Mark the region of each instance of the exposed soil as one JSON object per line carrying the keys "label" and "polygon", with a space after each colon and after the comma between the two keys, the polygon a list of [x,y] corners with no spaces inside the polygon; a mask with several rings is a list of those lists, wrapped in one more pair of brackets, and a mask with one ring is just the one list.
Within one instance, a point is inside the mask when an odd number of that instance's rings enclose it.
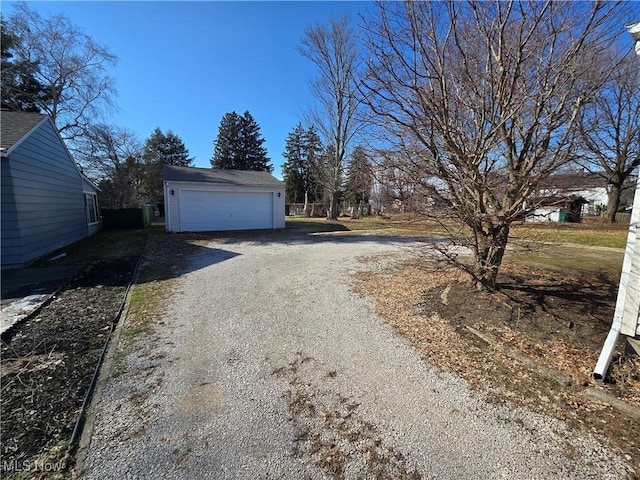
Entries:
{"label": "exposed soil", "polygon": [[134,274],[137,257],[97,261],[88,266],[68,283],[54,299],[35,316],[14,327],[2,341],[0,367],[2,378],[1,406],[2,448],[2,475],[4,479],[16,473],[31,470],[35,479],[46,470],[63,475],[70,457],[52,458],[58,453],[66,454],[65,442],[69,441],[112,321],[122,303],[126,289]]}
{"label": "exposed soil", "polygon": [[[500,278],[499,291],[492,293],[474,291],[460,272],[413,261],[394,271],[359,273],[358,290],[375,297],[377,311],[393,326],[413,343],[424,358],[443,369],[459,374],[490,400],[519,405],[566,420],[576,428],[598,435],[621,453],[630,465],[629,478],[640,478],[640,422],[633,417],[584,396],[587,388],[603,391],[631,405],[640,406],[640,359],[624,355],[622,345],[618,349],[605,384],[594,382],[590,376],[609,329],[615,306],[617,281],[604,275],[566,277],[558,273],[519,265],[504,265]],[[490,344],[479,336],[491,339]]]}
{"label": "exposed soil", "polygon": [[[530,268],[507,265],[497,292],[470,292],[469,286],[463,282],[452,282],[445,303],[442,294],[444,290],[436,288],[426,290],[418,306],[427,314],[436,313],[447,320],[458,330],[468,325],[478,327],[500,338],[502,343],[540,360],[546,365],[572,378],[573,383],[584,386],[590,385],[593,367],[610,327],[613,316],[617,291],[617,282],[604,275],[566,277]],[[640,407],[640,366],[637,357],[625,356],[619,351],[612,363],[606,387],[609,392]]]}

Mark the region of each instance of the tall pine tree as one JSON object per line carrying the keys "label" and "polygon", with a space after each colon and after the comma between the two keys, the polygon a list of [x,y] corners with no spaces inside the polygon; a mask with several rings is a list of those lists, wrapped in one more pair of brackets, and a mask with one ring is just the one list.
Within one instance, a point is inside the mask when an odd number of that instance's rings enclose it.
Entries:
{"label": "tall pine tree", "polygon": [[356,146],[351,154],[347,170],[347,180],[345,188],[345,199],[353,206],[358,206],[359,217],[362,215],[364,206],[368,202],[373,183],[373,178],[369,162],[365,150],[360,146]]}
{"label": "tall pine tree", "polygon": [[285,200],[289,203],[300,203],[304,201],[305,191],[305,148],[304,141],[305,131],[303,126],[299,123],[288,135],[286,140],[285,151],[282,156],[286,159],[282,166],[282,173],[285,186]]}
{"label": "tall pine tree", "polygon": [[227,169],[236,169],[240,168],[238,165],[240,161],[240,153],[242,149],[240,138],[240,126],[242,117],[233,111],[223,115],[219,127],[218,135],[214,143],[214,154],[210,161],[212,168]]}
{"label": "tall pine tree", "polygon": [[283,156],[286,160],[282,167],[283,178],[285,183],[286,197],[287,202],[293,203],[312,202],[318,200],[318,188],[315,173],[315,165],[322,154],[322,143],[313,125],[306,131],[300,122],[288,135]]}
{"label": "tall pine tree", "polygon": [[265,141],[260,134],[260,127],[248,110],[241,116],[234,111],[224,114],[221,120],[217,137],[214,143],[214,154],[210,161],[212,168],[265,171],[271,172],[273,168],[267,155],[267,150],[263,145]]}
{"label": "tall pine tree", "polygon": [[163,200],[162,173],[163,164],[186,167],[193,165],[193,158],[189,157],[189,153],[182,140],[170,130],[165,135],[160,128],[156,128],[152,134],[148,137],[144,144],[143,157],[145,172],[144,190],[150,200],[159,201]]}
{"label": "tall pine tree", "polygon": [[312,124],[305,133],[304,138],[305,159],[304,178],[304,184],[307,195],[307,201],[312,202],[319,201],[321,195],[319,183],[316,172],[316,166],[324,154],[324,150],[322,142],[318,133],[315,127]]}

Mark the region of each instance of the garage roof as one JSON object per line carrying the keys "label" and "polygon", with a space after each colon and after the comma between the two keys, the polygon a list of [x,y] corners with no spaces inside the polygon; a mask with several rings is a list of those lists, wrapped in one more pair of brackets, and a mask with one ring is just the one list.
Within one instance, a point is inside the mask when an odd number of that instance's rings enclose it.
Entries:
{"label": "garage roof", "polygon": [[169,165],[164,165],[163,170],[163,181],[185,182],[204,183],[222,185],[253,186],[266,186],[283,188],[283,182],[277,179],[272,175],[267,172],[261,171],[233,170],[206,168],[181,167]]}

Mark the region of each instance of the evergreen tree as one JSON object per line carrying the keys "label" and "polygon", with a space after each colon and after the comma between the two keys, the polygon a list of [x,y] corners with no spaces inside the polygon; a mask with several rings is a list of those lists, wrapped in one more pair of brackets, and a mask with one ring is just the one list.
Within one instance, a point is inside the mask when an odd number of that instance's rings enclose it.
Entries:
{"label": "evergreen tree", "polygon": [[189,153],[182,140],[170,130],[165,135],[160,128],[156,128],[153,133],[149,136],[145,142],[143,152],[143,158],[145,169],[144,191],[150,200],[161,201],[163,197],[162,178],[162,171],[163,165],[170,165],[186,167],[193,165],[193,158],[189,157]]}
{"label": "evergreen tree", "polygon": [[287,159],[282,166],[282,173],[285,185],[285,201],[289,203],[300,203],[304,201],[305,195],[305,145],[304,141],[305,133],[303,126],[299,123],[288,135],[286,140],[285,151],[282,156]]}
{"label": "evergreen tree", "polygon": [[364,212],[362,212],[364,205],[368,202],[373,182],[371,169],[364,149],[360,146],[356,146],[351,155],[347,170],[347,181],[345,191],[345,199],[353,206],[358,206],[359,216]]}
{"label": "evergreen tree", "polygon": [[270,160],[267,156],[267,150],[263,145],[265,141],[260,134],[260,127],[248,110],[241,116],[234,111],[224,115],[221,120],[217,137],[214,143],[215,147],[213,156],[210,161],[212,168],[250,170],[271,172],[274,167],[269,164]]}
{"label": "evergreen tree", "polygon": [[0,19],[0,31],[1,65],[0,69],[1,77],[1,107],[16,111],[40,112],[39,104],[50,100],[50,95],[47,89],[34,77],[37,70],[37,63],[25,59],[15,58],[14,51],[21,42],[17,36],[8,30],[4,19]]}
{"label": "evergreen tree", "polygon": [[263,145],[265,141],[260,134],[260,127],[249,111],[246,110],[242,118],[240,131],[243,150],[243,155],[242,157],[245,169],[272,172],[273,166],[269,164],[269,160],[266,149]]}
{"label": "evergreen tree", "polygon": [[318,182],[315,174],[317,165],[323,154],[322,143],[313,125],[306,131],[300,122],[287,137],[285,149],[283,156],[286,160],[282,166],[282,170],[286,193],[286,201],[291,203],[314,202],[318,200]]}
{"label": "evergreen tree", "polygon": [[319,183],[316,174],[315,166],[323,156],[324,151],[321,139],[314,126],[312,124],[307,130],[304,137],[305,158],[304,179],[304,186],[309,202],[315,202],[320,200]]}
{"label": "evergreen tree", "polygon": [[160,128],[156,128],[145,142],[143,155],[146,163],[155,163],[186,167],[191,166],[194,159],[189,157],[189,153],[182,140],[170,130],[165,135]]}
{"label": "evergreen tree", "polygon": [[227,169],[238,169],[240,161],[240,153],[242,149],[240,138],[240,126],[242,117],[234,111],[224,114],[219,125],[218,135],[214,143],[214,153],[212,159],[210,160],[212,168]]}

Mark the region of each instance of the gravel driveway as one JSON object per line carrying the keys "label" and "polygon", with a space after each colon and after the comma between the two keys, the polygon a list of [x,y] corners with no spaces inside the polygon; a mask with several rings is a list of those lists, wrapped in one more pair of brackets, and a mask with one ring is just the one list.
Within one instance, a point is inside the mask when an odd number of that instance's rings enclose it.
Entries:
{"label": "gravel driveway", "polygon": [[620,460],[592,439],[577,436],[557,420],[484,402],[459,379],[439,371],[420,359],[416,352],[374,313],[372,301],[352,293],[352,272],[367,267],[356,258],[385,253],[406,255],[406,243],[363,235],[324,235],[279,241],[216,240],[192,258],[189,271],[180,278],[160,327],[137,345],[136,351],[128,356],[126,373],[103,377],[102,393],[94,405],[96,420],[82,469],[87,479],[146,478],[204,479],[435,478],[453,479],[504,478],[622,478],[625,472]]}

